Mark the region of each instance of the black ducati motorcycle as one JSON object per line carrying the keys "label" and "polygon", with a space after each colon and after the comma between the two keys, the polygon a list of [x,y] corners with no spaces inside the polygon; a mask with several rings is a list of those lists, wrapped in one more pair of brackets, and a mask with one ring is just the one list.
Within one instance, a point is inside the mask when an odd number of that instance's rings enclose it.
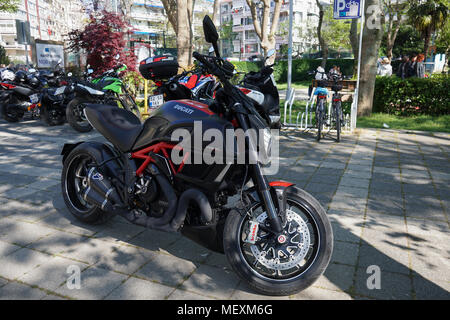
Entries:
{"label": "black ducati motorcycle", "polygon": [[[87,120],[111,143],[85,142],[65,145],[62,151],[63,163],[61,182],[63,197],[70,212],[80,220],[89,223],[100,223],[117,214],[133,223],[150,228],[170,232],[178,232],[212,250],[224,253],[235,272],[257,292],[268,295],[289,295],[305,289],[322,275],[329,263],[333,247],[333,232],[325,211],[316,199],[306,192],[285,181],[267,181],[260,161],[234,161],[239,155],[237,149],[232,149],[232,162],[191,164],[187,161],[175,162],[171,152],[181,148],[178,140],[172,138],[172,131],[181,128],[196,135],[196,123],[201,122],[203,130],[214,129],[225,134],[225,130],[268,130],[268,123],[260,116],[251,99],[230,83],[234,67],[220,57],[217,44],[218,34],[212,20],[207,16],[202,20],[206,41],[213,44],[216,56],[202,55],[194,51],[193,56],[218,78],[224,87],[216,93],[218,111],[197,101],[187,100],[173,100],[162,105],[142,124],[132,112],[109,105],[87,104],[84,111]],[[245,139],[245,160],[257,149],[255,137],[249,134]],[[264,135],[264,152],[269,154],[271,134]],[[193,151],[203,153],[209,145],[204,145]],[[233,205],[230,198],[236,195],[238,199]]]}

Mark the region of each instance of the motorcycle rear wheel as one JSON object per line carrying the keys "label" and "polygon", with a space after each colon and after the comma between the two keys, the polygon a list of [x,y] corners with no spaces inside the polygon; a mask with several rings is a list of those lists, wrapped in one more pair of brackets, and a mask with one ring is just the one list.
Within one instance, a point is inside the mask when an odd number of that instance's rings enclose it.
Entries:
{"label": "motorcycle rear wheel", "polygon": [[[224,232],[224,249],[228,261],[239,277],[257,292],[265,295],[282,296],[297,293],[312,285],[324,272],[330,261],[333,249],[333,232],[325,211],[318,201],[308,193],[292,186],[287,195],[287,219],[283,226],[285,232],[281,235],[274,235],[264,230],[267,225],[267,214],[263,211],[261,203],[256,203],[246,215],[241,215],[238,211],[232,210],[226,220]],[[245,242],[250,231],[249,226],[250,220],[257,221],[260,227],[257,233],[258,238],[255,244]],[[284,242],[280,242],[280,236],[284,237]]]}
{"label": "motorcycle rear wheel", "polygon": [[88,132],[93,129],[87,120],[88,119],[83,119],[84,116],[81,109],[81,104],[91,102],[81,98],[76,98],[71,100],[67,106],[66,113],[66,117],[67,121],[76,131],[81,132]]}
{"label": "motorcycle rear wheel", "polygon": [[101,156],[98,150],[86,144],[81,144],[71,151],[64,163],[61,178],[61,185],[63,198],[66,205],[70,212],[80,221],[91,224],[102,224],[109,220],[111,214],[102,210],[98,207],[91,205],[84,200],[82,195],[88,187],[87,180],[87,175],[90,165],[96,165],[101,162]]}
{"label": "motorcycle rear wheel", "polygon": [[23,112],[17,110],[13,110],[11,106],[12,105],[6,105],[4,108],[4,112],[3,116],[6,121],[11,122],[18,122],[19,120],[23,118],[24,114]]}

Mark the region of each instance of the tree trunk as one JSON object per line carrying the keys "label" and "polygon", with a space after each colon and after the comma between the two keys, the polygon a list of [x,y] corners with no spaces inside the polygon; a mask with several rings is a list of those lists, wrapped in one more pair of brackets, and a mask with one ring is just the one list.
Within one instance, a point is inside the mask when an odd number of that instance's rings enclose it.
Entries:
{"label": "tree trunk", "polygon": [[370,6],[377,6],[379,11],[367,19],[363,31],[363,41],[361,50],[361,63],[360,82],[358,102],[358,108],[357,112],[358,116],[368,116],[372,113],[373,101],[377,68],[377,64],[378,54],[383,34],[383,29],[380,22],[378,27],[372,23],[368,23],[369,19],[379,19],[382,11],[380,0],[366,0],[365,5],[365,11]]}
{"label": "tree trunk", "polygon": [[189,64],[190,58],[191,42],[190,44],[191,36],[191,29],[189,25],[190,20],[188,16],[188,1],[184,0],[177,0],[177,42],[178,58],[178,62],[181,68],[186,68]]}
{"label": "tree trunk", "polygon": [[212,20],[216,26],[217,27],[221,25],[220,21],[219,20],[220,14],[219,9],[220,5],[220,1],[218,0],[214,0],[213,10],[212,19]]}
{"label": "tree trunk", "polygon": [[430,45],[431,37],[431,28],[429,28],[426,33],[424,41],[424,50],[425,60],[427,57]]}
{"label": "tree trunk", "polygon": [[322,36],[322,28],[324,15],[324,11],[323,7],[320,3],[319,0],[316,0],[317,5],[319,8],[319,21],[317,29],[318,38],[320,46],[321,46],[322,54],[322,58],[321,67],[325,69],[327,61],[328,55],[328,46],[325,40]]}
{"label": "tree trunk", "polygon": [[[270,29],[269,26],[271,15],[271,0],[262,0],[263,5],[262,12],[262,18],[257,11],[257,4],[251,0],[247,0],[247,5],[249,6],[253,21],[255,32],[260,40],[261,44],[261,47],[263,50],[266,57],[268,50],[275,49],[276,43],[275,34],[278,28],[280,11],[281,11],[282,1],[280,0],[274,0],[275,4]],[[274,63],[275,55],[268,59],[266,63],[270,64]]]}

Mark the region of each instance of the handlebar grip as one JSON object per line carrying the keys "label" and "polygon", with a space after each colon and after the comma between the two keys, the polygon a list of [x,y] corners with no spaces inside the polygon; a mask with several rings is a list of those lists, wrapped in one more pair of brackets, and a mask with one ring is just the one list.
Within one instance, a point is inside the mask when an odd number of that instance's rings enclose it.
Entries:
{"label": "handlebar grip", "polygon": [[197,52],[193,52],[193,57],[199,61],[207,67],[208,69],[213,70],[214,68],[214,66],[208,61],[207,60],[203,55]]}

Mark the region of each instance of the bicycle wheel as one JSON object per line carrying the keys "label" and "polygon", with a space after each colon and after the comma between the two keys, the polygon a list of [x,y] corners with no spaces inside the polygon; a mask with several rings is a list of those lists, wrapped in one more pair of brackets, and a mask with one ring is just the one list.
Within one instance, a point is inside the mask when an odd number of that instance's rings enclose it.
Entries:
{"label": "bicycle wheel", "polygon": [[336,128],[337,136],[336,141],[339,142],[340,142],[341,136],[341,102],[336,102],[335,107],[335,111],[334,109],[335,114]]}
{"label": "bicycle wheel", "polygon": [[323,100],[319,100],[318,103],[318,105],[316,111],[316,116],[317,134],[317,141],[320,141],[322,135],[323,127]]}

